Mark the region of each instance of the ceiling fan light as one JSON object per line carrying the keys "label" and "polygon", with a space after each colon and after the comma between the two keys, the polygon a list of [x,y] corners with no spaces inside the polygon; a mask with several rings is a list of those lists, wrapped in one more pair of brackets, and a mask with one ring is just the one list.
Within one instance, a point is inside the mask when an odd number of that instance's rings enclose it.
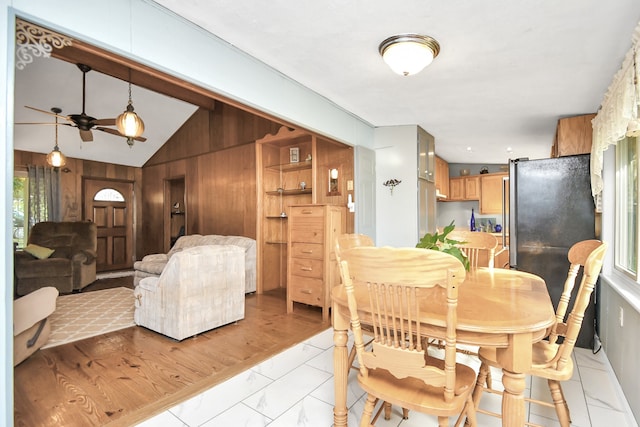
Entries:
{"label": "ceiling fan light", "polygon": [[128,104],[127,109],[121,114],[116,118],[116,125],[121,134],[122,134],[128,138],[135,138],[140,136],[144,131],[144,123],[142,119],[134,112],[132,104]]}
{"label": "ceiling fan light", "polygon": [[387,64],[395,73],[406,76],[416,74],[429,65],[438,54],[440,50],[439,43],[434,39],[430,37],[416,34],[401,34],[389,37],[382,42],[379,47],[379,52]]}
{"label": "ceiling fan light", "polygon": [[47,155],[46,160],[47,164],[55,168],[59,168],[66,165],[66,158],[60,151],[57,145],[56,145],[53,150]]}

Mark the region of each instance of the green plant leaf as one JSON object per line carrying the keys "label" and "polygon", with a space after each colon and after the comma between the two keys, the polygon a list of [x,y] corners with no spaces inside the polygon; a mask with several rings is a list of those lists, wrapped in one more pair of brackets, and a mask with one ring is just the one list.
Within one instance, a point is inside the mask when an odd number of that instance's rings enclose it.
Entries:
{"label": "green plant leaf", "polygon": [[455,227],[453,220],[449,225],[444,228],[442,233],[434,232],[433,234],[429,233],[425,234],[416,245],[417,248],[429,249],[447,253],[455,257],[461,261],[467,271],[468,271],[470,266],[468,258],[465,254],[459,247],[460,244],[467,243],[465,242],[447,238],[447,236]]}

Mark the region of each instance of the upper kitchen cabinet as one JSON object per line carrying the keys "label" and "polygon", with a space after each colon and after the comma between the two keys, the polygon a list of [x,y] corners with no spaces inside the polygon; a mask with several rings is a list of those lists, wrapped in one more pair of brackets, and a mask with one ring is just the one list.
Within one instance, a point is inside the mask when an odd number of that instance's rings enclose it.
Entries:
{"label": "upper kitchen cabinet", "polygon": [[508,181],[505,182],[504,178],[508,177],[508,173],[493,173],[480,175],[480,189],[481,193],[480,202],[480,214],[498,214],[502,213],[503,205],[503,187],[506,191],[505,195],[507,205],[508,203]]}
{"label": "upper kitchen cabinet", "polygon": [[447,199],[449,196],[449,166],[447,162],[443,159],[435,155],[435,179],[436,195],[438,199]]}
{"label": "upper kitchen cabinet", "polygon": [[418,127],[418,177],[431,182],[435,182],[435,141],[434,137],[422,129]]}
{"label": "upper kitchen cabinet", "polygon": [[474,175],[472,176],[452,177],[449,181],[449,201],[459,201],[480,200],[480,175]]}
{"label": "upper kitchen cabinet", "polygon": [[555,138],[551,153],[551,157],[557,157],[581,154],[587,154],[591,152],[592,138],[592,127],[591,120],[595,117],[595,113],[559,119]]}

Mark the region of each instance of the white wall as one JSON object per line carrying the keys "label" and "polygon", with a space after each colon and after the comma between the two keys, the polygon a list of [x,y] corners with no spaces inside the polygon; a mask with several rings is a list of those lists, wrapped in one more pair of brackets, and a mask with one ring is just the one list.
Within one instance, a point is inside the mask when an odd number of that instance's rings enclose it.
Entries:
{"label": "white wall", "polygon": [[[374,142],[374,148],[376,152],[376,245],[383,246],[411,247],[416,245],[418,232],[417,179],[417,135],[418,129],[416,125],[394,126],[375,129]],[[392,195],[389,188],[382,184],[389,179],[397,179],[403,182],[395,187]]]}
{"label": "white wall", "polygon": [[13,77],[7,73],[7,58],[14,52],[9,46],[9,40],[13,40],[13,25],[9,24],[9,19],[6,0],[0,0],[3,2],[0,8],[0,21],[5,30],[0,32],[0,64],[4,64],[0,69],[0,99],[6,100],[0,104],[0,140],[2,147],[2,156],[5,164],[4,173],[0,174],[0,197],[3,202],[4,208],[0,210],[0,226],[0,233],[1,239],[4,243],[0,245],[0,270],[3,284],[0,296],[0,386],[0,406],[0,425],[13,426],[13,341],[12,325],[13,313],[12,307],[13,291],[12,286],[6,285],[13,283],[12,275],[12,240],[10,219],[12,191],[8,190],[12,187],[13,165],[13,154],[12,143],[6,143],[13,140],[11,126],[8,126],[9,118],[13,116],[13,99],[12,95]]}

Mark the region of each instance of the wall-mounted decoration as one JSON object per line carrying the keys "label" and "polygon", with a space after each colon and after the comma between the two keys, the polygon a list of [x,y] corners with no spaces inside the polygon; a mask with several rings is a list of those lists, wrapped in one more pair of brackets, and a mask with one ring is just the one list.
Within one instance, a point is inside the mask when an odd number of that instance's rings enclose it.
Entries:
{"label": "wall-mounted decoration", "polygon": [[384,182],[383,185],[388,187],[390,188],[391,196],[393,193],[393,188],[398,185],[403,181],[395,179],[391,179]]}
{"label": "wall-mounted decoration", "polygon": [[299,161],[299,147],[293,147],[289,149],[290,155],[290,163],[298,163]]}

